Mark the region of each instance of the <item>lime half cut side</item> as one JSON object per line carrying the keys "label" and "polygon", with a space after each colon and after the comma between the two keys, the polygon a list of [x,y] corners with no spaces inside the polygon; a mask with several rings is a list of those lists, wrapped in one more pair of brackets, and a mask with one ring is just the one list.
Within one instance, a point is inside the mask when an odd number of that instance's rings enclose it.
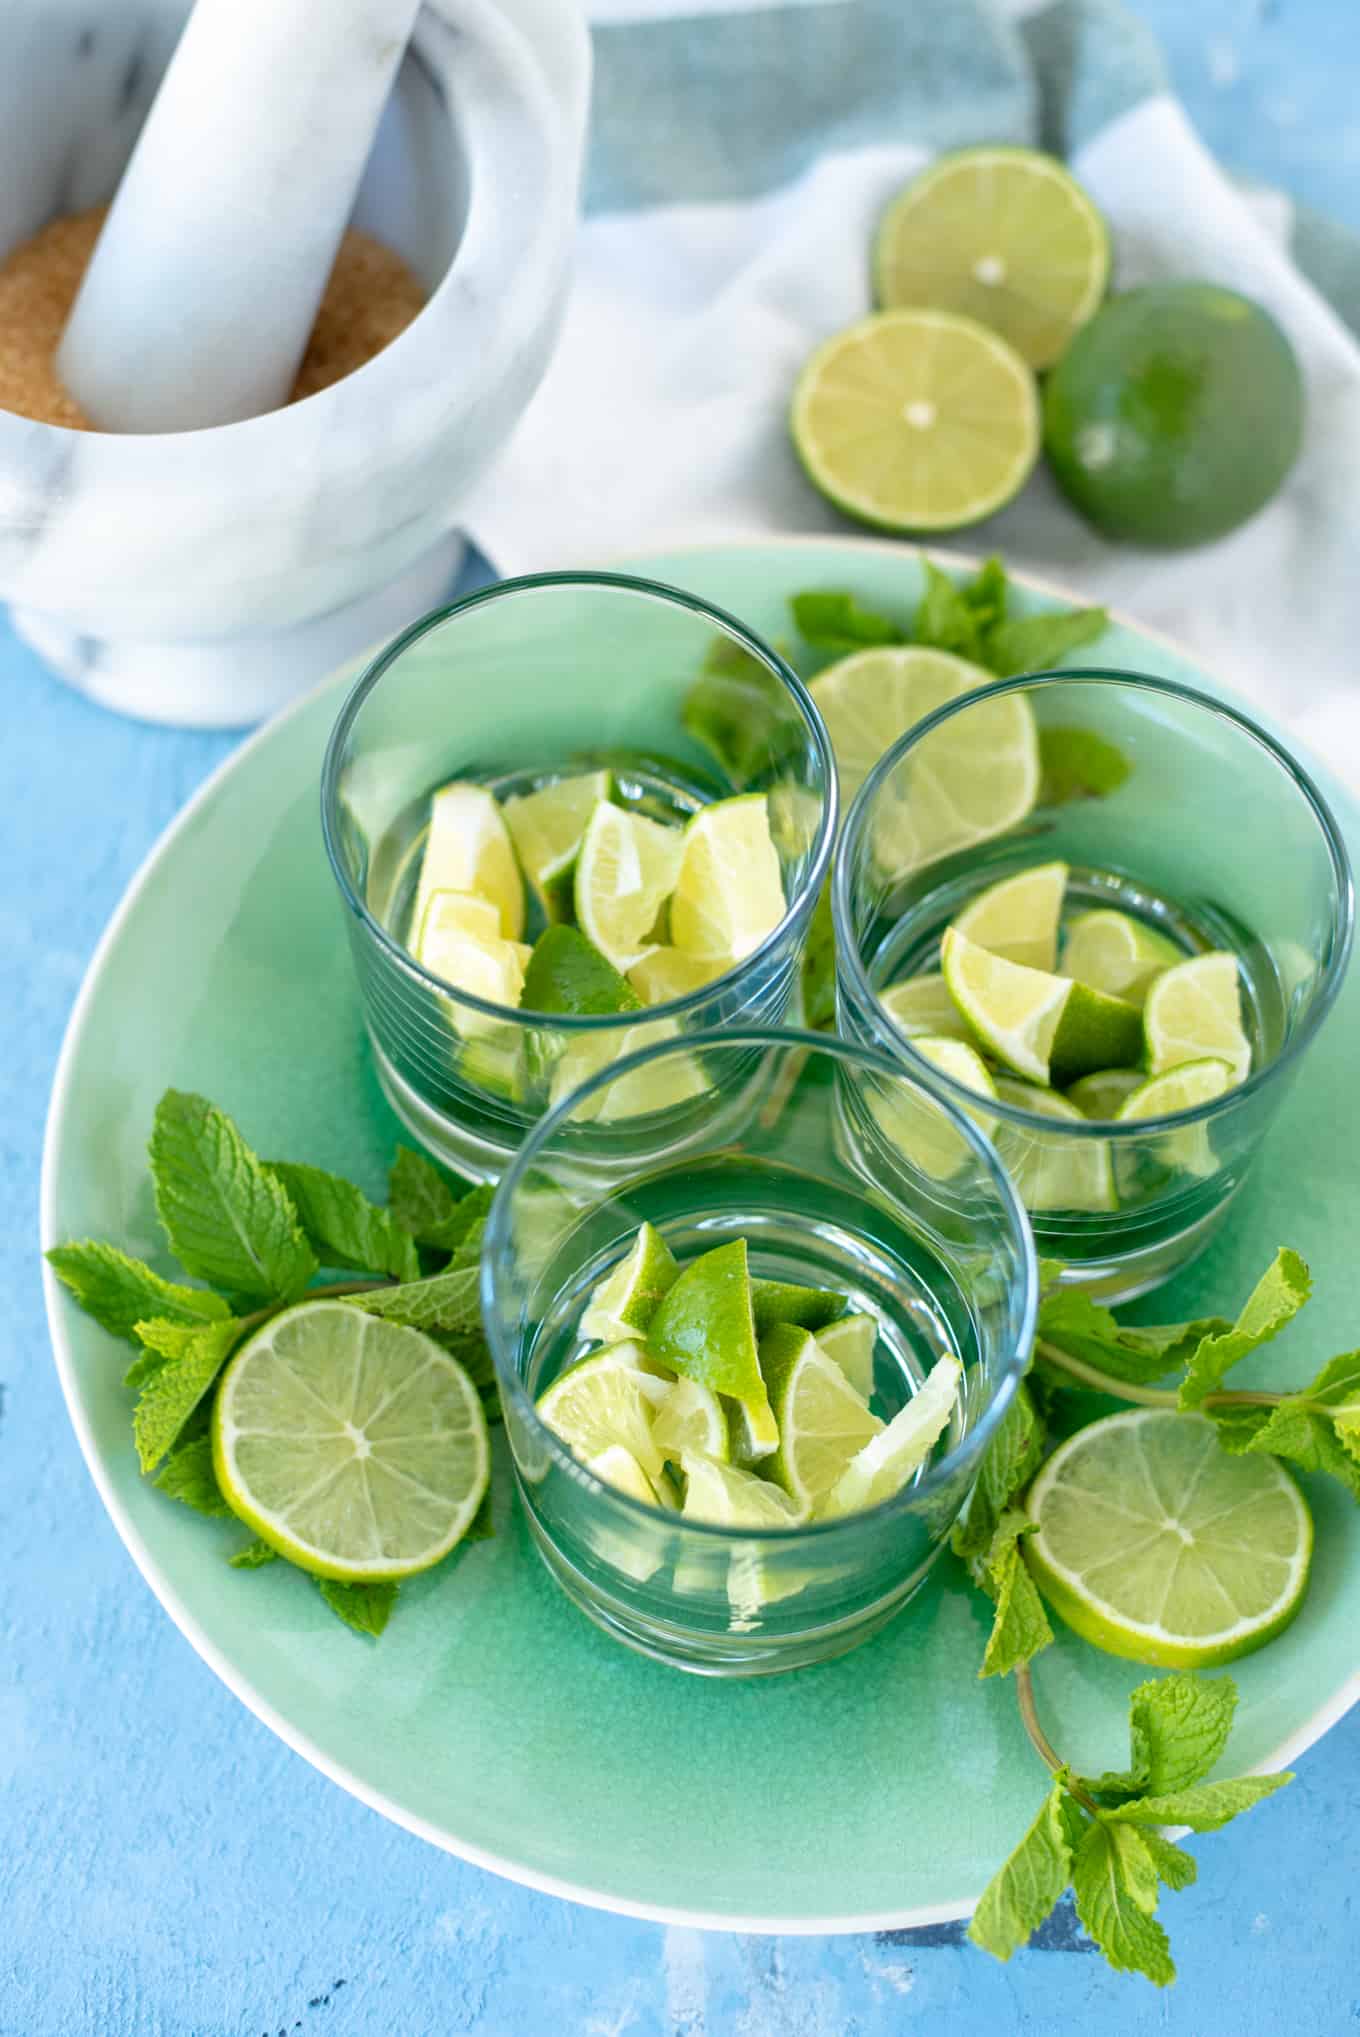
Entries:
{"label": "lime half cut side", "polygon": [[897,310],[875,314],[829,340],[808,360],[795,391],[790,422],[795,447],[812,482],[842,510],[874,526],[892,531],[927,532],[959,529],[998,510],[1018,493],[1033,470],[1040,443],[1039,407],[1033,374],[1009,344],[971,319],[931,310]]}
{"label": "lime half cut side", "polygon": [[976,704],[922,738],[882,784],[872,822],[871,845],[873,861],[882,875],[889,880],[1005,833],[1027,819],[1036,804],[1041,776],[1038,736],[1032,706],[1021,694],[1009,694]]}
{"label": "lime half cut side", "polygon": [[921,646],[875,648],[853,654],[827,667],[810,682],[809,691],[826,724],[835,757],[843,815],[871,770],[898,739],[928,715],[962,695],[992,683],[993,675],[983,668],[947,652]]}
{"label": "lime half cut side", "polygon": [[1110,273],[1110,243],[1104,220],[1084,190],[1053,157],[1028,148],[985,146],[948,153],[915,179],[888,208],[876,235],[873,258],[876,297],[883,306],[925,305],[961,313],[1001,333],[1035,370],[1051,366],[1101,303]]}
{"label": "lime half cut side", "polygon": [[213,1410],[212,1447],[217,1481],[232,1510],[278,1553],[312,1574],[347,1582],[399,1579],[430,1568],[448,1554],[469,1527],[487,1489],[490,1459],[486,1423],[478,1393],[459,1364],[422,1333],[367,1314],[344,1303],[318,1300],[285,1311],[259,1330],[233,1358],[222,1379]]}
{"label": "lime half cut side", "polygon": [[1091,1424],[1060,1446],[1038,1474],[1027,1504],[1037,1530],[1025,1540],[1026,1558],[1051,1605],[1079,1635],[1110,1654],[1173,1668],[1207,1667],[1231,1661],[1272,1640],[1297,1613],[1306,1588],[1313,1540],[1312,1518],[1296,1483],[1275,1457],[1230,1454],[1221,1447],[1212,1421],[1198,1414],[1139,1409]]}

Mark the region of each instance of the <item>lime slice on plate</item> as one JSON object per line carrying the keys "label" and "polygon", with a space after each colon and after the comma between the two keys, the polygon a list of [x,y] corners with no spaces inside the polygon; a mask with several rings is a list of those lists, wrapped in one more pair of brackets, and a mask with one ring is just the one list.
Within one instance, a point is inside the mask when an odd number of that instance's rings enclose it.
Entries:
{"label": "lime slice on plate", "polygon": [[673,946],[660,945],[651,949],[627,970],[627,982],[646,1005],[665,1003],[686,996],[712,982],[733,966],[729,957],[692,954]]}
{"label": "lime slice on plate", "polygon": [[745,794],[704,807],[687,823],[670,912],[670,936],[677,947],[690,954],[724,959],[727,966],[748,956],[779,926],[786,909],[781,868],[771,836],[765,794]]}
{"label": "lime slice on plate", "polygon": [[1183,952],[1170,939],[1130,915],[1111,909],[1097,909],[1076,917],[1067,930],[1060,972],[1101,991],[1141,1005],[1155,977],[1184,959]]}
{"label": "lime slice on plate", "polygon": [[841,1317],[815,1333],[822,1354],[839,1367],[854,1391],[866,1402],[871,1398],[874,1388],[874,1360],[879,1332],[878,1321],[870,1313],[857,1313]]}
{"label": "lime slice on plate", "polygon": [[881,993],[879,1001],[900,1032],[907,1038],[922,1036],[970,1041],[971,1036],[949,993],[942,974],[932,973],[910,979],[892,986]]}
{"label": "lime slice on plate", "polygon": [[1068,874],[1066,863],[1053,862],[1029,868],[984,889],[955,918],[952,925],[972,942],[1007,960],[1052,973],[1056,966],[1059,927]]}
{"label": "lime slice on plate", "polygon": [[953,1000],[973,1032],[993,1056],[1019,1075],[1042,1085],[1073,1079],[1091,1070],[1134,1063],[1142,1048],[1142,1025],[1137,1008],[1071,980],[1004,960],[975,945],[952,927],[944,935],[941,954],[943,973]]}
{"label": "lime slice on plate", "polygon": [[660,1302],[678,1277],[678,1264],[661,1234],[649,1223],[642,1224],[627,1254],[595,1288],[580,1323],[582,1336],[610,1343],[645,1335]]}
{"label": "lime slice on plate", "polygon": [[1033,810],[1041,779],[1037,730],[1030,702],[1018,694],[981,702],[924,738],[883,784],[872,827],[872,854],[879,871],[889,880],[1018,827]]}
{"label": "lime slice on plate", "polygon": [[898,1494],[921,1466],[951,1422],[963,1371],[954,1356],[943,1356],[935,1363],[925,1381],[897,1415],[860,1449],[825,1496],[818,1511],[822,1518],[851,1514],[883,1503]]}
{"label": "lime slice on plate", "polygon": [[[1003,1120],[995,1136],[997,1150],[1028,1210],[1038,1213],[1065,1209],[1090,1212],[1110,1212],[1118,1204],[1110,1145],[1105,1140],[1063,1139],[1060,1134],[1032,1133]],[[1004,1101],[1059,1123],[1087,1123],[1081,1111],[1071,1100],[1038,1086],[999,1075],[995,1092]]]}
{"label": "lime slice on plate", "polygon": [[660,1476],[663,1460],[652,1436],[651,1422],[655,1401],[664,1391],[667,1383],[639,1370],[627,1345],[622,1354],[611,1351],[592,1354],[569,1367],[536,1401],[538,1416],[582,1462],[588,1463],[613,1445],[620,1444],[635,1458],[650,1480]]}
{"label": "lime slice on plate", "polygon": [[675,886],[685,842],[685,832],[602,800],[594,809],[580,847],[574,881],[575,912],[581,932],[620,972],[628,969],[647,951],[658,915]]}
{"label": "lime slice on plate", "polygon": [[882,307],[928,306],[965,315],[1000,333],[1035,370],[1059,360],[1074,334],[1102,302],[1110,272],[1110,243],[1104,220],[1085,192],[1054,157],[1023,147],[982,146],[945,154],[914,180],[888,208],[875,237],[873,256],[875,294]]}
{"label": "lime slice on plate", "polygon": [[1092,1423],[1061,1445],[1039,1472],[1026,1505],[1037,1526],[1023,1546],[1044,1597],[1080,1636],[1110,1654],[1175,1669],[1224,1664],[1263,1645],[1283,1629],[1299,1609],[1307,1583],[1313,1536],[1310,1513],[1293,1478],[1273,1456],[1225,1452],[1209,1419],[1198,1414],[1139,1409]]}
{"label": "lime slice on plate", "polygon": [[758,1458],[776,1449],[779,1438],[760,1367],[746,1241],[739,1238],[703,1254],[686,1265],[661,1302],[648,1328],[647,1347],[652,1356],[676,1372],[736,1401],[743,1410],[749,1454]]}
{"label": "lime slice on plate", "polygon": [[1252,1051],[1242,1027],[1239,971],[1236,957],[1225,951],[1213,951],[1181,962],[1161,974],[1149,988],[1143,1009],[1148,1065],[1155,1075],[1189,1062],[1210,1058],[1228,1063],[1235,1083],[1243,1081],[1251,1069]]}
{"label": "lime slice on plate", "polygon": [[524,874],[550,922],[570,917],[573,903],[573,877],[584,834],[596,805],[611,798],[613,787],[610,771],[599,770],[554,781],[534,793],[508,798],[504,806],[504,819]]}
{"label": "lime slice on plate", "polygon": [[657,1406],[653,1422],[653,1436],[657,1447],[667,1459],[679,1466],[686,1454],[696,1453],[710,1459],[726,1462],[730,1454],[726,1415],[716,1395],[694,1379],[680,1378],[673,1382]]}
{"label": "lime slice on plate", "polygon": [[797,1525],[805,1517],[801,1508],[785,1491],[765,1478],[729,1463],[691,1452],[681,1461],[686,1484],[683,1514],[688,1518],[731,1528],[761,1529],[785,1529]]}
{"label": "lime slice on plate", "polygon": [[913,726],[940,707],[962,695],[993,682],[994,674],[953,654],[925,647],[879,647],[855,653],[827,667],[810,682],[809,692],[826,725],[836,762],[843,815],[878,759]]}
{"label": "lime slice on plate", "polygon": [[494,796],[482,785],[454,781],[434,794],[411,924],[413,935],[421,933],[429,897],[438,890],[470,893],[494,903],[500,913],[502,935],[517,940],[523,931],[525,912],[523,883],[502,813]]}
{"label": "lime slice on plate", "polygon": [[788,1324],[776,1326],[760,1342],[760,1361],[778,1427],[779,1447],[764,1469],[804,1511],[814,1510],[840,1478],[849,1462],[884,1426],[849,1383],[843,1370],[822,1353],[812,1333]]}
{"label": "lime slice on plate", "polygon": [[1142,1071],[1129,1068],[1096,1070],[1080,1078],[1066,1090],[1066,1097],[1088,1121],[1111,1122],[1118,1118],[1123,1105],[1134,1092],[1144,1084],[1146,1077]]}
{"label": "lime slice on plate", "polygon": [[1009,345],[974,320],[932,310],[897,310],[875,314],[825,342],[806,363],[795,390],[790,421],[795,448],[811,480],[838,508],[872,525],[893,531],[921,532],[958,529],[994,513],[1017,494],[1033,470],[1040,446],[1039,404],[1032,372]]}
{"label": "lime slice on plate", "polygon": [[317,1300],[282,1312],[245,1343],[224,1372],[213,1409],[212,1450],[217,1481],[232,1510],[285,1558],[316,1575],[348,1582],[401,1578],[427,1569],[447,1555],[470,1526],[487,1488],[490,1462],[486,1423],[479,1396],[462,1367],[427,1336],[339,1302]]}

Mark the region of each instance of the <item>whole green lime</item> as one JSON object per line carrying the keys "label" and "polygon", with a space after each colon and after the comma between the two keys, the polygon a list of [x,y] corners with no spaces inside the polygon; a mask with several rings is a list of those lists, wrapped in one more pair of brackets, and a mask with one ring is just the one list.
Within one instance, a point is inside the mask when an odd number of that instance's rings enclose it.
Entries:
{"label": "whole green lime", "polygon": [[1260,305],[1237,293],[1205,282],[1174,282],[1138,288],[1112,298],[1078,334],[1048,380],[1045,396],[1045,447],[1059,484],[1077,508],[1104,533],[1147,546],[1184,548],[1223,536],[1250,518],[1274,495],[1297,456],[1303,430],[1304,396],[1298,363],[1286,336]]}

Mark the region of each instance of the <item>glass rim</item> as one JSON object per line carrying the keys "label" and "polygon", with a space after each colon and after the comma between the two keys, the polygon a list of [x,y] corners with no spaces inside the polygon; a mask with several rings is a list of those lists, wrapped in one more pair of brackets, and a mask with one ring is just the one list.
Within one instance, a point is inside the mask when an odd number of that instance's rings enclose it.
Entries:
{"label": "glass rim", "polygon": [[[623,1029],[657,1018],[687,1016],[769,955],[809,916],[827,878],[839,820],[839,785],[829,735],[803,681],[780,654],[730,612],[689,591],[642,577],[612,572],[565,570],[518,576],[497,581],[420,616],[374,655],[350,686],[328,739],[321,772],[321,822],[326,855],[345,907],[403,973],[432,994],[502,1023],[534,1031],[550,1030],[585,1036]],[[773,673],[789,693],[818,754],[826,782],[808,877],[778,923],[754,950],[710,982],[669,1001],[618,1014],[588,1015],[541,1013],[495,1003],[455,988],[429,972],[378,920],[356,891],[339,849],[340,785],[343,753],[365,703],[386,674],[412,645],[458,615],[515,594],[565,587],[610,589],[651,598],[689,611],[729,635]]]}
{"label": "glass rim", "polygon": [[488,1215],[479,1276],[479,1297],[500,1391],[509,1393],[517,1413],[553,1461],[593,1497],[622,1507],[626,1519],[644,1518],[712,1538],[718,1544],[769,1540],[789,1545],[808,1537],[829,1538],[847,1533],[868,1520],[879,1524],[910,1512],[970,1462],[977,1462],[1006,1415],[1032,1360],[1039,1302],[1038,1262],[1030,1220],[1011,1179],[990,1142],[964,1110],[931,1092],[926,1092],[987,1170],[1020,1247],[1022,1294],[1016,1343],[985,1410],[961,1442],[895,1497],[860,1512],[835,1519],[760,1530],[692,1520],[634,1499],[597,1477],[539,1417],[503,1333],[496,1306],[497,1271],[511,1244],[511,1212],[517,1189],[583,1098],[665,1055],[708,1048],[749,1046],[818,1052],[868,1068],[895,1081],[916,1081],[883,1050],[834,1035],[781,1027],[739,1027],[669,1039],[621,1057],[541,1118],[520,1146],[498,1184]]}
{"label": "glass rim", "polygon": [[[866,1011],[893,1056],[905,1059],[913,1076],[933,1092],[941,1090],[962,1109],[978,1095],[923,1057],[893,1023],[868,977],[857,941],[851,937],[850,872],[853,849],[858,846],[884,784],[911,750],[939,727],[990,699],[1033,688],[1051,687],[1075,680],[1164,695],[1210,713],[1256,745],[1292,784],[1310,810],[1325,845],[1333,876],[1333,943],[1318,990],[1299,1029],[1268,1062],[1219,1097],[1181,1111],[1120,1124],[1117,1120],[1062,1121],[1059,1135],[1065,1140],[1130,1143],[1213,1119],[1260,1093],[1293,1067],[1330,1012],[1344,980],[1354,934],[1355,902],[1349,855],[1329,803],[1308,772],[1272,734],[1244,712],[1209,693],[1180,682],[1114,668],[1083,666],[1012,676],[948,701],[909,729],[876,763],[850,805],[834,858],[831,885],[837,972],[845,971],[857,1004]],[[1058,1120],[997,1098],[987,1098],[988,1115],[1023,1129],[1053,1137]]]}

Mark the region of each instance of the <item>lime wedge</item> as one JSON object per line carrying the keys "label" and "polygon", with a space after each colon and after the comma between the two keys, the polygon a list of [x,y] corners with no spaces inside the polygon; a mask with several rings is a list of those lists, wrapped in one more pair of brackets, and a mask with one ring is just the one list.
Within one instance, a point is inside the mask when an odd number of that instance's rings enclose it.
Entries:
{"label": "lime wedge", "polygon": [[[620,1077],[575,1107],[575,1121],[608,1123],[667,1110],[703,1094],[708,1086],[698,1062],[690,1055],[676,1055]],[[677,1039],[681,1031],[675,1020],[662,1018],[615,1030],[587,1034],[567,1048],[553,1069],[549,1101],[555,1106],[611,1064],[639,1051]]]}
{"label": "lime wedge", "polygon": [[1243,1081],[1251,1069],[1252,1051],[1242,1027],[1239,971],[1236,957],[1225,951],[1212,951],[1181,962],[1157,977],[1147,992],[1143,1013],[1148,1065],[1155,1075],[1192,1061],[1212,1058],[1228,1063],[1235,1083]]}
{"label": "lime wedge", "polygon": [[1041,1085],[1070,1080],[1094,1069],[1130,1064],[1140,1057],[1143,1029],[1136,1007],[1062,977],[1009,962],[978,947],[952,927],[944,934],[941,955],[944,978],[957,1008],[990,1053],[1015,1072]]}
{"label": "lime wedge", "polygon": [[686,1484],[683,1512],[685,1517],[727,1527],[753,1530],[784,1529],[797,1525],[804,1517],[803,1511],[787,1493],[761,1476],[715,1458],[689,1452],[681,1462]]}
{"label": "lime wedge", "polygon": [[818,1508],[821,1517],[833,1517],[861,1511],[895,1497],[923,1464],[950,1422],[962,1377],[962,1367],[952,1355],[939,1358],[922,1385],[891,1422],[868,1441],[851,1459]]}
{"label": "lime wedge", "polygon": [[659,1304],[678,1276],[679,1266],[663,1237],[650,1223],[643,1222],[627,1254],[595,1288],[580,1323],[582,1336],[610,1343],[645,1335]]}
{"label": "lime wedge", "polygon": [[793,1324],[818,1333],[843,1313],[849,1298],[844,1292],[767,1279],[753,1279],[752,1286],[754,1319],[758,1338],[779,1323]]}
{"label": "lime wedge", "polygon": [[936,709],[970,691],[991,683],[995,675],[950,653],[923,647],[878,647],[853,654],[824,669],[810,682],[809,691],[825,722],[835,757],[843,815],[874,765],[901,736]]}
{"label": "lime wedge", "polygon": [[660,945],[651,949],[627,970],[627,981],[645,1005],[664,1003],[686,996],[712,982],[732,966],[730,958],[691,954],[673,946]]}
{"label": "lime wedge", "polygon": [[523,884],[507,828],[496,799],[483,785],[456,781],[442,788],[433,797],[411,925],[413,938],[422,931],[427,904],[433,892],[449,890],[481,896],[498,907],[501,934],[517,940],[523,931],[525,912]]}
{"label": "lime wedge", "polygon": [[883,1426],[834,1362],[825,1357],[811,1332],[786,1323],[770,1330],[760,1343],[760,1361],[778,1427],[779,1448],[765,1466],[768,1476],[789,1494],[803,1512],[814,1510],[840,1478],[849,1462]]}
{"label": "lime wedge", "polygon": [[781,867],[771,838],[765,794],[746,794],[703,807],[688,823],[670,911],[670,933],[677,948],[694,955],[725,958],[729,966],[751,954],[782,921],[786,908]]}
{"label": "lime wedge", "polygon": [[[1110,1145],[1105,1140],[1063,1139],[1060,1134],[1032,1133],[1003,1120],[995,1135],[996,1148],[1027,1210],[1038,1213],[1065,1209],[1090,1212],[1112,1212],[1118,1203]],[[999,1075],[995,1090],[1001,1100],[1051,1120],[1085,1125],[1087,1119],[1072,1101],[1038,1086]]]}
{"label": "lime wedge", "polygon": [[1018,493],[1034,468],[1040,445],[1039,407],[1033,374],[1010,346],[976,322],[945,311],[901,310],[877,313],[830,339],[813,354],[800,375],[790,416],[794,446],[812,482],[844,512],[883,529],[920,532],[958,529],[994,513]]}
{"label": "lime wedge", "polygon": [[670,1385],[665,1397],[658,1403],[653,1423],[653,1436],[657,1447],[668,1460],[680,1466],[686,1454],[700,1454],[710,1459],[726,1461],[730,1455],[726,1415],[716,1395],[694,1379],[680,1378]]}
{"label": "lime wedge", "polygon": [[1085,191],[1053,157],[1031,149],[990,145],[952,152],[936,160],[891,204],[878,229],[873,258],[876,297],[884,307],[924,305],[963,314],[1000,333],[1035,370],[1049,367],[1061,357],[1074,333],[1100,306],[1110,274],[1110,243],[1104,221]]}
{"label": "lime wedge", "polygon": [[654,1484],[633,1455],[622,1444],[611,1444],[589,1460],[587,1468],[600,1480],[643,1504],[670,1510],[670,1504],[664,1496],[664,1482]]}
{"label": "lime wedge", "polygon": [[[482,913],[496,911],[490,904],[448,890],[433,893],[422,916],[416,958],[426,970],[454,989],[498,1005],[515,1009],[520,1002],[530,950],[523,944],[486,931]],[[451,1027],[462,1037],[471,1041],[502,1033],[502,1021],[449,1000],[443,1005]]]}
{"label": "lime wedge", "polygon": [[[1211,1058],[1185,1063],[1143,1083],[1125,1100],[1118,1114],[1121,1123],[1156,1118],[1210,1104],[1236,1085],[1233,1070],[1227,1062]],[[1200,1123],[1184,1126],[1159,1137],[1154,1158],[1166,1165],[1205,1180],[1218,1169],[1207,1124]]]}
{"label": "lime wedge", "polygon": [[546,929],[534,945],[525,973],[521,1002],[523,1009],[554,1015],[605,1016],[641,1009],[641,1000],[610,961],[576,928],[557,924]]}
{"label": "lime wedge", "polygon": [[1056,968],[1059,927],[1068,874],[1066,863],[1054,862],[1030,868],[992,885],[976,896],[952,921],[958,933],[1003,959],[1051,973]]}
{"label": "lime wedge", "polygon": [[[871,1107],[881,1127],[895,1147],[933,1180],[947,1181],[967,1163],[971,1150],[933,1102],[901,1087],[871,1093]],[[963,1041],[919,1035],[912,1040],[917,1052],[956,1081],[985,1098],[995,1098],[997,1092],[991,1074],[975,1049]],[[992,1135],[996,1121],[992,1113],[970,1109],[968,1114],[987,1137]]]}
{"label": "lime wedge", "polygon": [[1311,1518],[1297,1485],[1275,1457],[1226,1452],[1209,1418],[1190,1413],[1138,1409],[1083,1427],[1051,1456],[1032,1486],[1027,1507],[1038,1528],[1023,1545],[1037,1582],[1052,1606],[1078,1634],[1107,1653],[1177,1669],[1224,1664],[1263,1645],[1281,1631],[1298,1611],[1306,1588],[1313,1537]]}
{"label": "lime wedge", "polygon": [[371,1316],[342,1302],[318,1300],[301,1304],[274,1317],[243,1345],[225,1371],[213,1408],[212,1449],[217,1481],[232,1510],[277,1552],[314,1575],[350,1582],[400,1578],[427,1569],[447,1555],[470,1526],[487,1488],[490,1461],[486,1424],[479,1396],[461,1366],[424,1334]]}
{"label": "lime wedge", "polygon": [[468,1038],[458,1062],[459,1072],[467,1082],[508,1100],[523,1101],[526,1094],[526,1082],[523,1034],[513,1027],[504,1026],[477,1033]]}
{"label": "lime wedge", "polygon": [[685,842],[685,833],[603,800],[594,809],[580,847],[574,883],[576,917],[582,932],[619,971],[627,970],[647,951],[659,912],[675,886]]}
{"label": "lime wedge", "polygon": [[1092,987],[1142,1006],[1153,979],[1183,959],[1182,951],[1168,938],[1132,916],[1112,909],[1099,909],[1077,916],[1067,930],[1060,972]]}
{"label": "lime wedge", "polygon": [[467,935],[484,942],[502,938],[500,909],[488,900],[474,894],[450,890],[436,890],[428,894],[421,920],[412,945],[412,952],[423,962],[427,943],[432,945],[453,934]]}
{"label": "lime wedge", "polygon": [[759,1362],[746,1241],[738,1238],[689,1262],[662,1300],[649,1326],[646,1344],[651,1355],[678,1373],[736,1401],[743,1409],[747,1430],[747,1446],[752,1457],[767,1455],[777,1447],[779,1438]]}
{"label": "lime wedge", "polygon": [[874,1388],[874,1360],[880,1326],[875,1317],[866,1313],[856,1313],[839,1318],[816,1332],[817,1341],[824,1356],[838,1366],[855,1392],[866,1402],[871,1398]]}
{"label": "lime wedge", "polygon": [[883,786],[874,817],[871,842],[873,859],[889,880],[1003,833],[1025,820],[1034,807],[1040,783],[1038,735],[1032,708],[1024,696],[1012,694],[980,703],[923,739]]}
{"label": "lime wedge", "polygon": [[660,1476],[663,1460],[651,1434],[653,1404],[667,1384],[642,1372],[631,1360],[632,1353],[626,1346],[622,1354],[610,1351],[590,1355],[568,1368],[538,1399],[536,1407],[540,1419],[586,1464],[613,1445],[620,1444],[635,1458],[650,1480]]}
{"label": "lime wedge", "polygon": [[599,770],[555,781],[533,793],[506,799],[503,815],[522,870],[549,921],[560,921],[570,916],[573,904],[573,877],[584,833],[597,803],[611,799],[613,787],[610,771]]}
{"label": "lime wedge", "polygon": [[885,1011],[903,1035],[909,1038],[924,1036],[968,1041],[971,1037],[950,995],[942,975],[935,973],[920,976],[892,986],[880,994],[880,1001]]}
{"label": "lime wedge", "polygon": [[1147,1079],[1141,1071],[1128,1068],[1097,1070],[1080,1078],[1066,1090],[1067,1100],[1076,1107],[1087,1120],[1109,1122],[1118,1118],[1122,1105]]}

